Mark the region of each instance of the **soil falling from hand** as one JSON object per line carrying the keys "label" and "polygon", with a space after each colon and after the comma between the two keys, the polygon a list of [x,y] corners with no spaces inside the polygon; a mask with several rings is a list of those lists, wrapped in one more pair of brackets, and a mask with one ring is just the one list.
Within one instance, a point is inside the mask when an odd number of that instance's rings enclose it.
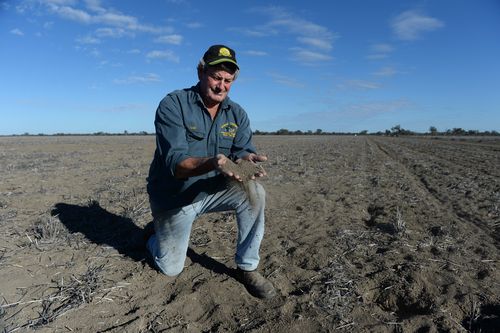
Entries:
{"label": "soil falling from hand", "polygon": [[258,196],[256,180],[253,180],[252,177],[260,173],[265,173],[263,167],[254,163],[250,161],[242,160],[237,164],[230,160],[226,160],[228,161],[221,167],[224,172],[231,172],[240,176],[243,182],[231,181],[232,186],[240,186],[246,193],[252,207],[255,207],[258,201]]}

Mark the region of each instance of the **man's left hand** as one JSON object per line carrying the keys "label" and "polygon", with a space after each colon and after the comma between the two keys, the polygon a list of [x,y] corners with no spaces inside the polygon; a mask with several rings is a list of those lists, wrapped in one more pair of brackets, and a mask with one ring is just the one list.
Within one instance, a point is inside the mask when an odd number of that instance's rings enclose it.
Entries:
{"label": "man's left hand", "polygon": [[[250,153],[241,159],[236,161],[236,163],[239,163],[240,160],[244,160],[249,161],[253,163],[260,162],[264,162],[268,160],[267,156],[263,155],[253,154],[255,153]],[[254,179],[262,177],[267,176],[267,174],[263,168],[262,171],[262,172],[257,173],[250,179]]]}

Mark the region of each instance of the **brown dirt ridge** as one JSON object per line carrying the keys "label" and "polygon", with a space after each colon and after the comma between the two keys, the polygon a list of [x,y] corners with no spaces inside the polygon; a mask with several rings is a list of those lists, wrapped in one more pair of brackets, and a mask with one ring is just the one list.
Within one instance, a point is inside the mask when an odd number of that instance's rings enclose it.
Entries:
{"label": "brown dirt ridge", "polygon": [[500,234],[500,140],[493,138],[459,138],[344,136],[255,136],[255,143],[259,151],[270,158],[263,165],[268,175],[259,181],[266,189],[266,234],[262,245],[260,270],[278,289],[278,297],[263,301],[252,297],[234,277],[234,250],[237,233],[234,214],[227,212],[202,216],[194,224],[185,270],[176,278],[169,278],[155,271],[141,242],[142,230],[151,220],[145,183],[154,148],[154,137],[148,136],[0,137],[0,332],[243,332],[496,332],[500,326],[500,275],[498,271]]}

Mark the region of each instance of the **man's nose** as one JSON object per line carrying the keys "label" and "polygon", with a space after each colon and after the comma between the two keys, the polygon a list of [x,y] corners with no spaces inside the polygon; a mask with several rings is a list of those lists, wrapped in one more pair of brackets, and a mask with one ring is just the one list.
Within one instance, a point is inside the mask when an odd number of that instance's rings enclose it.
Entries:
{"label": "man's nose", "polygon": [[221,79],[221,81],[217,81],[216,86],[218,89],[223,90],[224,90],[224,83]]}

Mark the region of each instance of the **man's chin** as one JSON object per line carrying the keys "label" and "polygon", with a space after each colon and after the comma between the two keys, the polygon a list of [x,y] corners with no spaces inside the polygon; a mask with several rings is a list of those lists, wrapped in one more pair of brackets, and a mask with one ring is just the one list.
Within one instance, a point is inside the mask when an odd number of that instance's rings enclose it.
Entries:
{"label": "man's chin", "polygon": [[226,95],[213,95],[215,96],[211,96],[211,99],[215,102],[219,102],[219,103],[221,102],[225,99]]}

